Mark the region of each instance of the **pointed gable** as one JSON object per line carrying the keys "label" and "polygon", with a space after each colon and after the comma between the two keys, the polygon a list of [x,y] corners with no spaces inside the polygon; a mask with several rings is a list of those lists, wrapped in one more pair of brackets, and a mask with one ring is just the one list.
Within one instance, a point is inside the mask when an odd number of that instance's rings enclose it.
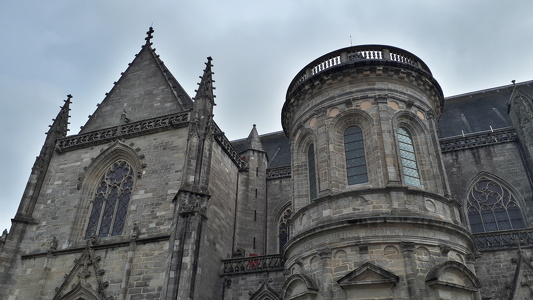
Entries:
{"label": "pointed gable", "polygon": [[93,248],[93,241],[88,240],[87,245],[83,253],[74,262],[74,266],[68,274],[65,274],[65,279],[60,287],[56,287],[56,293],[53,300],[74,299],[107,299],[105,289],[109,286],[109,281],[103,281],[104,269],[99,268],[101,257],[95,255]]}
{"label": "pointed gable", "polygon": [[263,146],[258,134],[255,123],[246,141],[244,146],[243,151],[250,150],[254,150],[264,152]]}
{"label": "pointed gable", "polygon": [[126,114],[128,121],[135,122],[177,113],[188,110],[192,107],[192,101],[188,95],[159,58],[152,47],[151,38],[152,31],[151,27],[146,42],[136,57],[110,91],[94,113],[83,127],[80,134],[117,126],[120,124],[122,114]]}

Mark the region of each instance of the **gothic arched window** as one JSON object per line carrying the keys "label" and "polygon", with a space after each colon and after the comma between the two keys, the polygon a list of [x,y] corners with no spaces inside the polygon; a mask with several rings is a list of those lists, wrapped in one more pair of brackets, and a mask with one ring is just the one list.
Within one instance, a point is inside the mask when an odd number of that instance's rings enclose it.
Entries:
{"label": "gothic arched window", "polygon": [[118,160],[106,170],[99,183],[94,196],[92,210],[90,215],[85,237],[87,239],[94,236],[98,236],[102,237],[122,234],[124,228],[125,220],[133,186],[134,174],[132,167],[125,160]]}
{"label": "gothic arched window", "polygon": [[499,231],[524,228],[525,224],[522,215],[518,202],[511,192],[501,184],[493,180],[486,178],[482,178],[476,182],[470,191],[468,196],[467,213],[472,233]]}
{"label": "gothic arched window", "polygon": [[351,126],[346,129],[344,133],[344,144],[345,150],[346,166],[348,185],[352,185],[357,184],[368,182],[368,177],[366,164],[362,131],[359,127],[355,126]]}
{"label": "gothic arched window", "polygon": [[314,146],[315,145],[311,144],[308,149],[308,171],[309,187],[310,199],[312,200],[316,198],[317,196],[317,185],[316,178],[315,157]]}
{"label": "gothic arched window", "polygon": [[397,129],[397,136],[399,145],[400,157],[402,168],[404,183],[410,185],[420,187],[421,184],[418,167],[412,138],[410,132],[406,129],[401,127]]}
{"label": "gothic arched window", "polygon": [[288,225],[288,221],[292,215],[292,210],[290,206],[282,213],[279,223],[278,229],[279,247],[279,253],[282,253],[283,248],[287,242],[290,236],[289,226]]}

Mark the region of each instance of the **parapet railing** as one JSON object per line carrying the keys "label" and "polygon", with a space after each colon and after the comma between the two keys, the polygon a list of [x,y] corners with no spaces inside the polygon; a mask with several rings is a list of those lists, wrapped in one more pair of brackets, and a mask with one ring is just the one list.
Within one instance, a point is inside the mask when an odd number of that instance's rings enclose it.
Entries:
{"label": "parapet railing", "polygon": [[239,274],[255,272],[273,271],[278,270],[283,270],[283,260],[281,255],[267,255],[263,256],[257,256],[242,258],[227,259],[222,261],[223,265],[223,275]]}
{"label": "parapet railing", "polygon": [[356,46],[340,49],[327,54],[315,60],[302,69],[295,77],[288,89],[289,93],[309,78],[321,72],[336,66],[351,63],[355,63],[361,61],[390,61],[404,64],[421,69],[431,75],[431,71],[423,61],[413,54],[402,49],[390,46],[380,45],[363,45],[361,46]]}
{"label": "parapet railing", "polygon": [[474,234],[474,238],[477,249],[482,251],[485,250],[492,250],[506,248],[512,248],[524,246],[533,246],[533,228],[528,228],[530,229],[525,229],[502,231],[495,232],[481,233]]}
{"label": "parapet railing", "polygon": [[502,143],[511,142],[517,140],[517,134],[515,129],[511,127],[504,128],[470,134],[466,134],[462,136],[458,136],[443,138],[439,140],[440,147],[442,152],[447,152],[490,145]]}
{"label": "parapet railing", "polygon": [[283,167],[272,169],[267,169],[267,179],[273,179],[287,177],[291,177],[291,167],[289,166],[287,167]]}

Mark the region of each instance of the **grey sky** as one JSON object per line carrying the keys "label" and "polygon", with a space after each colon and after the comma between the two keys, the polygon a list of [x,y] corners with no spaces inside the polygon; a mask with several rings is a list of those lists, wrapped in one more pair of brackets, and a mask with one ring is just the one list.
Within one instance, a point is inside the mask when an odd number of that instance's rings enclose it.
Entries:
{"label": "grey sky", "polygon": [[70,1],[64,0],[46,1],[0,1],[0,26],[3,30],[0,51],[0,88],[3,107],[0,111],[0,127],[2,139],[1,162],[0,231],[9,227],[21,197],[34,161],[39,152],[50,124],[69,93],[74,95],[71,114],[71,134],[75,134],[118,79],[144,43],[145,33],[152,24],[155,30],[153,46],[172,73],[192,97],[208,55],[213,57],[216,94],[215,120],[230,139],[245,138],[255,123],[260,134],[281,130],[280,113],[287,87],[295,74],[310,61],[333,50],[350,46],[350,35],[353,44],[388,44],[410,51],[425,61],[448,96],[509,84],[513,78],[519,82],[533,79],[533,1],[449,0],[413,1],[357,1],[353,0],[339,1],[183,1],[179,0],[157,1]]}

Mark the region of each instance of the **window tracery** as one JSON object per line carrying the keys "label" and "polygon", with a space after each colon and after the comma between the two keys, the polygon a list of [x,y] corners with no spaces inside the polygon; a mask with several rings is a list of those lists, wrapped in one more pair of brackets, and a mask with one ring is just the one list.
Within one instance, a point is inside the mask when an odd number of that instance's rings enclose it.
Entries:
{"label": "window tracery", "polygon": [[410,132],[406,129],[402,127],[397,129],[397,136],[399,147],[400,155],[400,159],[402,167],[404,182],[409,185],[420,187],[421,185],[417,161],[412,138]]}
{"label": "window tracery", "polygon": [[290,236],[290,230],[288,224],[288,222],[292,215],[292,210],[290,206],[282,213],[279,223],[278,229],[279,247],[279,253],[282,253],[283,249],[283,248],[288,241]]}
{"label": "window tracery", "polygon": [[494,180],[483,178],[476,182],[469,192],[467,208],[468,217],[472,233],[489,232],[524,228],[525,226],[520,207],[517,200],[513,195],[510,190],[503,185]]}
{"label": "window tracery", "polygon": [[85,237],[87,239],[94,236],[104,237],[122,234],[124,228],[125,220],[133,186],[134,176],[133,168],[124,160],[118,160],[106,170],[99,183],[94,196],[92,210],[90,214]]}
{"label": "window tracery", "polygon": [[308,171],[309,187],[310,199],[312,200],[316,198],[317,196],[317,185],[316,178],[315,159],[314,144],[311,144],[308,149]]}
{"label": "window tracery", "polygon": [[363,136],[361,128],[356,126],[351,126],[346,129],[344,133],[344,141],[346,165],[346,169],[347,175],[348,185],[352,185],[357,184],[368,182],[368,178],[365,155],[364,148]]}

